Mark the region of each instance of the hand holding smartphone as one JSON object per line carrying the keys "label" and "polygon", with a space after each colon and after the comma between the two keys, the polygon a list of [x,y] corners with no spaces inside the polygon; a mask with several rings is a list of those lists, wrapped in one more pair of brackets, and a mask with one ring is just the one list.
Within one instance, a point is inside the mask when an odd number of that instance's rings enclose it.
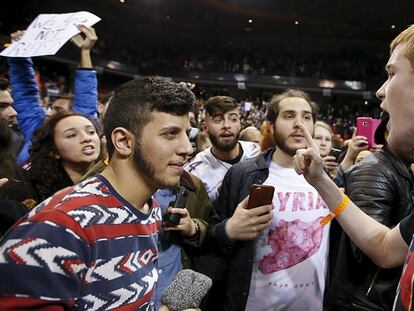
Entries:
{"label": "hand holding smartphone", "polygon": [[232,216],[228,219],[226,227],[226,232],[229,238],[235,240],[251,240],[257,238],[261,231],[269,227],[272,220],[273,213],[271,212],[273,208],[268,207],[272,204],[275,187],[268,185],[263,185],[253,184],[251,187],[249,196],[245,198],[239,203]]}
{"label": "hand holding smartphone", "polygon": [[340,155],[341,155],[341,150],[339,149],[332,148],[330,154],[331,156],[335,157],[336,162],[338,163]]}
{"label": "hand holding smartphone", "polygon": [[264,185],[252,184],[251,189],[247,206],[247,209],[249,209],[265,205],[269,205],[272,204],[275,189],[273,186],[269,185]]}
{"label": "hand holding smartphone", "polygon": [[[185,206],[188,196],[188,189],[183,186],[182,186],[178,188],[176,200],[174,201],[173,208],[185,208]],[[164,220],[167,225],[172,226],[176,226],[180,223],[181,215],[172,213],[170,213],[166,215],[165,220]]]}
{"label": "hand holding smartphone", "polygon": [[357,128],[356,135],[359,136],[365,136],[368,142],[368,146],[371,148],[375,143],[375,139],[374,137],[376,129],[382,121],[379,119],[375,119],[368,117],[358,117],[357,120]]}

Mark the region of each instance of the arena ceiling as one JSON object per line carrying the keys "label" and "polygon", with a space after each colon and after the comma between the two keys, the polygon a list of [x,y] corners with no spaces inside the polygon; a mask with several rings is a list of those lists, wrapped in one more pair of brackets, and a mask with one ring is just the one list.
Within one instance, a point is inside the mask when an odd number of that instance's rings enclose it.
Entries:
{"label": "arena ceiling", "polygon": [[[96,26],[106,32],[110,31],[133,42],[145,44],[152,41],[158,46],[167,44],[170,48],[187,49],[245,49],[262,51],[272,49],[293,52],[335,53],[344,49],[360,49],[366,53],[386,51],[386,46],[396,34],[413,22],[414,1],[410,0],[391,1],[377,0],[350,1],[314,0],[122,0],[75,0],[69,1],[47,0],[15,0],[2,9],[9,11],[3,25],[9,21],[23,25],[40,13],[88,10],[102,17],[105,26]],[[25,21],[21,21],[23,15],[18,12],[24,12]]]}

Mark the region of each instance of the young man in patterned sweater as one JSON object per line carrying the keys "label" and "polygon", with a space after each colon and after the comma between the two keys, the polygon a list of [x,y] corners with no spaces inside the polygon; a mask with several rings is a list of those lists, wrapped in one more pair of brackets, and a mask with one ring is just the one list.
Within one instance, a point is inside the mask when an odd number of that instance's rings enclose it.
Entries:
{"label": "young man in patterned sweater", "polygon": [[[59,310],[67,309],[84,310],[145,310],[153,294],[157,278],[156,262],[157,258],[157,232],[161,221],[158,206],[151,196],[159,187],[174,187],[178,185],[186,158],[193,152],[186,133],[190,128],[188,114],[195,102],[194,95],[190,91],[169,79],[158,77],[144,77],[125,83],[115,93],[105,119],[104,126],[108,144],[109,164],[102,173],[70,188],[64,189],[42,203],[14,226],[4,237],[0,244],[0,276],[5,282],[0,282],[0,305],[3,310],[13,308]],[[194,224],[189,217],[182,219],[181,225],[190,227]],[[85,140],[80,137],[79,143],[83,145]]]}

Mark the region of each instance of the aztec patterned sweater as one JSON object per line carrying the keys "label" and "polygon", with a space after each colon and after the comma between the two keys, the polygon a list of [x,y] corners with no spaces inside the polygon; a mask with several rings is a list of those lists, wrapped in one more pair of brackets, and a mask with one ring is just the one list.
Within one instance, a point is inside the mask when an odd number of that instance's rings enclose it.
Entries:
{"label": "aztec patterned sweater", "polygon": [[8,231],[1,241],[0,248],[0,310],[15,308],[49,310],[142,310],[147,308],[155,287],[157,279],[156,261],[158,256],[157,247],[157,234],[161,221],[161,213],[155,200],[148,214],[141,213],[120,196],[103,176],[97,175],[73,187],[64,189],[45,201],[35,208]]}

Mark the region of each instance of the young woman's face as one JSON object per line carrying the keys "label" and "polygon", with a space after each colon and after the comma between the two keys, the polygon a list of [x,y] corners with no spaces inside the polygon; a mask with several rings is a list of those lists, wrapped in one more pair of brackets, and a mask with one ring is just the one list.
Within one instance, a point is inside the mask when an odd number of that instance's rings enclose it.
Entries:
{"label": "young woman's face", "polygon": [[323,157],[328,156],[332,148],[332,134],[326,129],[322,127],[318,126],[315,127],[314,136],[314,140],[316,144],[319,148],[320,155]]}
{"label": "young woman's face", "polygon": [[100,139],[93,124],[87,118],[80,116],[69,116],[59,121],[56,125],[54,131],[54,139],[57,150],[56,157],[60,158],[62,162],[75,163],[90,163],[94,161],[98,158],[100,151]]}

